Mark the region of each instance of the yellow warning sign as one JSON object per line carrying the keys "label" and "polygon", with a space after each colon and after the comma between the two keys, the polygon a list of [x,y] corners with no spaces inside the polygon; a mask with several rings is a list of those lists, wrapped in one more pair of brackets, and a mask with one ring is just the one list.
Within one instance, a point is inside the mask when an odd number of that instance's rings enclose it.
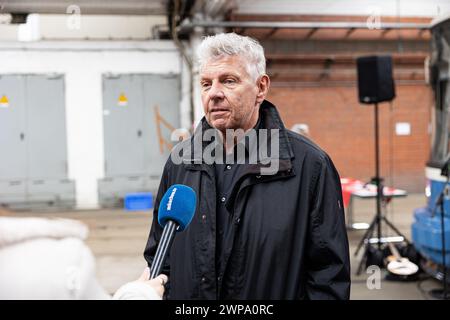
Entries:
{"label": "yellow warning sign", "polygon": [[7,96],[6,95],[2,95],[2,97],[0,99],[0,107],[6,108],[9,107],[9,100]]}
{"label": "yellow warning sign", "polygon": [[125,94],[123,93],[121,93],[118,99],[118,105],[121,106],[127,106],[128,102],[128,100]]}

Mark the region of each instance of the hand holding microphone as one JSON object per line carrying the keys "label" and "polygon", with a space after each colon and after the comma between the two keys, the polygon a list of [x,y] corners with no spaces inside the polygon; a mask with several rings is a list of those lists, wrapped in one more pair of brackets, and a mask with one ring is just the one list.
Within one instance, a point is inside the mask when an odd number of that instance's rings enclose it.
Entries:
{"label": "hand holding microphone", "polygon": [[140,277],[137,281],[149,286],[161,297],[163,296],[164,292],[164,286],[167,282],[168,281],[168,277],[166,275],[162,274],[158,275],[156,278],[150,279],[150,270],[147,266],[144,270]]}

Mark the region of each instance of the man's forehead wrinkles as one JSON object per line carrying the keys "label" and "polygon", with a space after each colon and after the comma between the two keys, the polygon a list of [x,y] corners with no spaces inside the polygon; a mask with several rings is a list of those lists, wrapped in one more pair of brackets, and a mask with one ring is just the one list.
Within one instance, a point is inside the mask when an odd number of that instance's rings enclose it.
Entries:
{"label": "man's forehead wrinkles", "polygon": [[241,74],[236,70],[222,70],[219,68],[216,72],[212,71],[202,72],[200,75],[201,79],[203,80],[207,80],[212,79],[219,78],[219,79],[227,76],[240,77],[241,77]]}
{"label": "man's forehead wrinkles", "polygon": [[201,70],[201,75],[206,75],[210,76],[214,74],[220,73],[221,75],[229,73],[231,74],[240,75],[243,67],[242,61],[237,58],[233,58],[229,59],[226,58],[210,61],[203,66]]}

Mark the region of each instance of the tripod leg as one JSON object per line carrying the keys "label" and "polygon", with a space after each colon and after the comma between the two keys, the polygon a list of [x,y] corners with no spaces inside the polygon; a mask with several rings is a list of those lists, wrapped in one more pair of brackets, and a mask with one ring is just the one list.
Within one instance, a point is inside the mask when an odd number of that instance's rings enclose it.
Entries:
{"label": "tripod leg", "polygon": [[368,248],[369,244],[367,242],[365,245],[363,256],[362,256],[356,272],[356,275],[360,275],[362,271],[363,267],[363,265],[366,261],[367,260]]}
{"label": "tripod leg", "polygon": [[375,224],[377,220],[376,216],[372,221],[369,227],[366,231],[364,235],[361,239],[358,245],[354,255],[357,256],[361,248],[364,243],[364,240],[370,238],[371,234],[372,235]]}
{"label": "tripod leg", "polygon": [[392,224],[384,215],[382,218],[382,219],[385,223],[399,235],[404,238],[404,240],[408,245],[411,244],[409,240]]}

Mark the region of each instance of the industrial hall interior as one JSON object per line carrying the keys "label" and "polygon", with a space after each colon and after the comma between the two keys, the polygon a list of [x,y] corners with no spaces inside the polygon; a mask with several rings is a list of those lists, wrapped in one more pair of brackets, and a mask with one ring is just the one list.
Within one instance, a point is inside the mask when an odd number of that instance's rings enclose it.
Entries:
{"label": "industrial hall interior", "polygon": [[[211,299],[271,299],[340,298],[354,300],[450,300],[450,0],[38,0],[0,0],[0,299]],[[258,163],[225,165],[208,162],[206,151],[216,147],[215,155],[238,151],[241,141],[252,143],[252,131],[256,131]],[[277,164],[276,173],[263,173],[262,139],[269,130],[271,164]],[[276,282],[269,275],[273,270],[289,272],[297,266],[300,271],[285,282]],[[213,130],[216,142],[204,148],[205,138],[197,144],[196,136]],[[25,280],[18,275],[29,268],[28,261],[37,262]],[[189,164],[178,156],[182,147],[183,156],[194,154]],[[245,161],[251,161],[252,147],[245,149]],[[200,149],[200,163],[195,154]]]}

